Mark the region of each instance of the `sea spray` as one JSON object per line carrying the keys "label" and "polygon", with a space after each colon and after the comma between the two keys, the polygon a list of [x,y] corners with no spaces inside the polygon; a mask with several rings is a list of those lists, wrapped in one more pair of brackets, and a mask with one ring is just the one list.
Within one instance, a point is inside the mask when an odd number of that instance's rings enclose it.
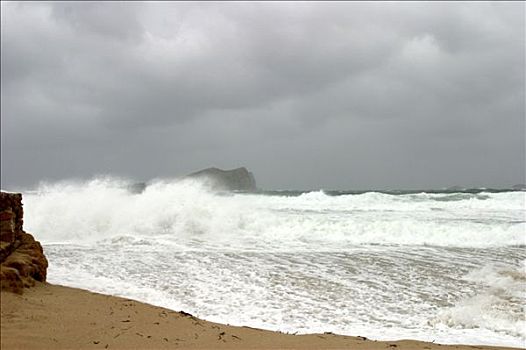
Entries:
{"label": "sea spray", "polygon": [[487,247],[525,245],[524,192],[513,192],[485,194],[482,200],[480,194],[468,194],[456,200],[441,201],[440,198],[451,198],[451,194],[392,195],[373,192],[356,195],[328,196],[323,191],[305,193],[298,196],[272,196],[257,194],[214,193],[198,182],[191,180],[153,183],[140,193],[130,192],[125,181],[105,178],[77,184],[73,183],[44,185],[35,192],[24,195],[26,206],[31,209],[25,221],[28,229],[38,233],[43,242],[60,242],[79,243],[123,237],[172,240],[188,249],[249,250],[256,249],[287,251],[319,249],[330,250],[363,244],[398,245],[424,245],[454,247]]}

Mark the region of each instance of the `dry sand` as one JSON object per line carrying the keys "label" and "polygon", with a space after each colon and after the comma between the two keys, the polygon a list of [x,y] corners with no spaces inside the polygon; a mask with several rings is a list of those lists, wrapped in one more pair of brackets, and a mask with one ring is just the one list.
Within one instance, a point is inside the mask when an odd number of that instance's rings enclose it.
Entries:
{"label": "dry sand", "polygon": [[377,342],[358,337],[351,337],[328,334],[293,335],[250,328],[230,326],[204,321],[183,313],[176,312],[127,299],[98,294],[82,290],[47,284],[40,284],[35,287],[28,289],[21,295],[5,292],[1,292],[1,349],[155,349],[172,349],[181,348],[204,349],[444,349],[505,349],[494,347],[470,346],[456,345],[450,346],[414,341],[401,341]]}

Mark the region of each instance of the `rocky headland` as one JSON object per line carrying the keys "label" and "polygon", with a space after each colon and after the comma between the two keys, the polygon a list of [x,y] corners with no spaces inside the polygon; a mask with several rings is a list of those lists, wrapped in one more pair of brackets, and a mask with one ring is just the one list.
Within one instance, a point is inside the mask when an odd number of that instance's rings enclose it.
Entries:
{"label": "rocky headland", "polygon": [[22,195],[17,193],[12,193],[0,192],[0,289],[22,294],[24,288],[34,286],[36,282],[45,282],[48,262],[45,256],[41,245],[31,234],[27,233],[23,230],[23,218]]}

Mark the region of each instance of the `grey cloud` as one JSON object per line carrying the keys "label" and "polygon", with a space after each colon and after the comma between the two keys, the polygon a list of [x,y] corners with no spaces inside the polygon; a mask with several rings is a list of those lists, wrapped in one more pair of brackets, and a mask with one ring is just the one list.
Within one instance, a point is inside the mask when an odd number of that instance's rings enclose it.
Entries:
{"label": "grey cloud", "polygon": [[264,187],[352,188],[357,187],[430,187],[457,184],[495,186],[524,182],[524,38],[524,3],[240,3],[234,2],[216,3],[62,2],[58,3],[2,3],[2,185],[31,184],[42,178],[62,178],[108,172],[140,179],[177,175],[210,165],[227,167],[245,165],[253,169]]}
{"label": "grey cloud", "polygon": [[103,40],[113,39],[122,40],[140,40],[144,32],[144,29],[138,18],[142,5],[140,2],[132,2],[125,4],[114,2],[84,2],[86,1],[72,2],[66,2],[51,3],[51,17],[57,20],[58,25],[66,24],[72,28],[75,32],[81,35],[88,35],[93,34],[98,36]]}

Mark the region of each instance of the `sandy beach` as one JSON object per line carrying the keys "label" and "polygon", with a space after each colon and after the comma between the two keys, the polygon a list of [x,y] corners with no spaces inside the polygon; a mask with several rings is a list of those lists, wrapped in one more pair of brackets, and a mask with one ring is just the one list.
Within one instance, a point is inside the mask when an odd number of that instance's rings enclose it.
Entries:
{"label": "sandy beach", "polygon": [[236,327],[204,321],[187,314],[173,311],[127,299],[94,293],[88,291],[43,283],[39,283],[34,288],[26,289],[22,295],[1,291],[1,349],[167,349],[180,348],[203,349],[382,349],[396,348],[401,349],[506,349],[499,347],[454,345],[443,345],[409,340],[381,342],[358,337],[352,337],[329,334],[294,335],[243,327]]}

